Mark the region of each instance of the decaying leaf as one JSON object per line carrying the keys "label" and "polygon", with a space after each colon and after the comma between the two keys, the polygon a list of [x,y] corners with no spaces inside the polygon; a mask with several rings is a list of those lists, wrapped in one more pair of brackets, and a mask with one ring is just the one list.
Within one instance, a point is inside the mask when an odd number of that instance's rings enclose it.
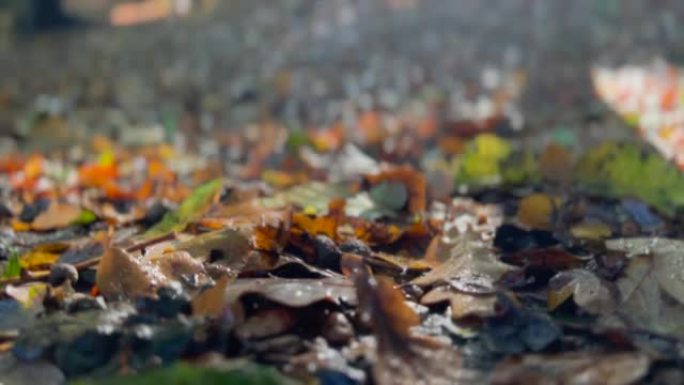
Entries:
{"label": "decaying leaf", "polygon": [[369,321],[378,340],[378,344],[372,371],[375,382],[380,385],[397,385],[423,383],[428,385],[465,384],[475,384],[482,380],[478,374],[464,368],[461,356],[453,348],[411,334],[411,328],[418,325],[419,319],[413,310],[407,305],[401,292],[395,288],[391,280],[387,278],[377,279],[371,276],[361,259],[351,259],[350,263],[358,293],[362,318]]}
{"label": "decaying leaf", "polygon": [[498,365],[494,371],[491,383],[493,385],[516,385],[520,384],[531,385],[633,385],[647,375],[651,362],[647,355],[638,352],[609,353],[580,352],[546,356],[542,355],[528,355],[517,358],[508,359]]}
{"label": "decaying leaf", "polygon": [[627,253],[630,259],[623,275],[616,283],[620,296],[619,304],[617,308],[617,319],[611,317],[605,321],[609,324],[618,323],[630,328],[642,329],[657,333],[679,337],[684,336],[684,241],[661,238],[627,238],[607,241],[606,245],[609,250],[620,251]]}
{"label": "decaying leaf", "polygon": [[413,283],[422,286],[429,286],[441,282],[447,282],[454,279],[460,279],[467,280],[472,278],[477,279],[485,278],[491,282],[495,282],[505,273],[514,269],[513,266],[500,262],[495,255],[493,250],[482,241],[477,234],[471,232],[467,232],[456,236],[454,239],[447,240],[451,246],[449,252],[449,258],[443,263],[428,273],[413,280]]}
{"label": "decaying leaf", "polygon": [[605,314],[614,310],[616,305],[616,300],[609,286],[591,271],[584,269],[576,269],[562,272],[553,277],[549,282],[549,286],[547,306],[549,310],[554,310],[564,302],[571,297],[578,306],[591,314]]}
{"label": "decaying leaf", "polygon": [[442,302],[449,302],[453,319],[461,319],[468,316],[486,317],[494,314],[497,301],[495,293],[494,284],[503,274],[514,269],[514,267],[500,262],[494,254],[476,234],[471,232],[465,232],[449,243],[449,258],[424,276],[416,278],[412,283],[422,286],[436,286],[421,298],[421,304],[430,305]]}

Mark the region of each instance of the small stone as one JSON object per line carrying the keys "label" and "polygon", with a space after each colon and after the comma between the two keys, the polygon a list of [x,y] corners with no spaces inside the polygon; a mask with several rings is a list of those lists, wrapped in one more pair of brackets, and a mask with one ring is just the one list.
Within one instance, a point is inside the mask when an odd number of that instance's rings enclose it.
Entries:
{"label": "small stone", "polygon": [[340,267],[340,260],[342,253],[337,247],[332,239],[324,235],[317,235],[315,239],[316,262],[319,266],[336,271],[339,271]]}
{"label": "small stone", "polygon": [[107,308],[102,297],[94,297],[80,293],[75,293],[72,297],[68,303],[66,308],[67,312],[71,314],[85,311],[96,310],[103,310]]}
{"label": "small stone", "polygon": [[55,287],[60,286],[66,281],[69,281],[72,285],[77,282],[79,277],[77,269],[73,265],[65,263],[55,263],[51,268],[48,280],[51,286]]}
{"label": "small stone", "polygon": [[160,202],[155,202],[148,210],[146,215],[142,221],[145,226],[151,226],[159,222],[169,210],[165,205]]}

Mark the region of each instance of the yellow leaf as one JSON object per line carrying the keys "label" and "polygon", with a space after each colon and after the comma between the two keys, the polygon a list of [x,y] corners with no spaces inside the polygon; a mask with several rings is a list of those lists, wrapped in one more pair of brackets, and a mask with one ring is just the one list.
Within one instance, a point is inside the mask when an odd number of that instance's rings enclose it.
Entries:
{"label": "yellow leaf", "polygon": [[612,234],[612,229],[607,225],[603,223],[580,223],[580,224],[573,226],[570,231],[573,237],[581,239],[598,240],[604,239],[610,237]]}
{"label": "yellow leaf", "polygon": [[43,270],[48,268],[58,260],[60,256],[60,254],[52,252],[39,250],[34,250],[21,257],[20,262],[22,269],[33,270]]}
{"label": "yellow leaf", "polygon": [[549,230],[552,226],[552,222],[553,216],[556,210],[561,203],[559,198],[554,198],[548,195],[540,193],[535,193],[523,198],[519,203],[517,218],[519,222],[526,226],[536,229]]}

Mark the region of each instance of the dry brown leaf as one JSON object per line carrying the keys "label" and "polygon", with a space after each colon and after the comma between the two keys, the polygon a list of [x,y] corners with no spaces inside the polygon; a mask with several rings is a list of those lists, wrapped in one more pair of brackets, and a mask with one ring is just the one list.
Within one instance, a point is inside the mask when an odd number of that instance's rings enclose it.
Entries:
{"label": "dry brown leaf", "polygon": [[548,181],[560,183],[568,183],[572,180],[574,173],[574,163],[572,154],[569,150],[562,146],[554,143],[548,145],[540,155],[539,163],[542,175]]}
{"label": "dry brown leaf", "polygon": [[151,256],[146,256],[145,260],[158,268],[161,274],[170,280],[177,280],[183,283],[189,282],[196,286],[200,286],[211,281],[203,265],[199,260],[195,259],[186,251],[178,250]]}
{"label": "dry brown leaf", "polygon": [[96,281],[97,286],[102,294],[107,297],[123,296],[128,297],[145,296],[154,295],[157,288],[168,281],[158,268],[150,264],[135,258],[124,250],[119,248],[108,248],[101,259],[97,268]]}
{"label": "dry brown leaf", "polygon": [[450,287],[438,287],[429,292],[421,298],[421,304],[427,305],[431,305],[449,301],[452,316],[455,320],[459,320],[471,316],[483,318],[495,315],[495,307],[497,302],[496,295],[492,294],[475,295],[460,292]]}
{"label": "dry brown leaf", "polygon": [[436,385],[461,384],[479,384],[482,380],[477,373],[464,369],[462,358],[453,348],[437,343],[433,340],[422,338],[411,334],[411,328],[419,324],[419,318],[407,304],[401,292],[395,288],[391,280],[385,278],[375,279],[364,265],[361,259],[349,259],[350,267],[353,272],[360,302],[361,318],[369,321],[378,340],[372,371],[374,382],[380,385],[413,385],[417,384]]}
{"label": "dry brown leaf", "polygon": [[235,280],[228,276],[224,276],[212,287],[204,291],[195,297],[192,301],[192,311],[194,316],[206,316],[215,317],[220,315],[226,308],[225,293],[226,295],[226,287]]}
{"label": "dry brown leaf", "polygon": [[616,353],[612,354],[589,352],[580,352],[557,355],[529,355],[518,358],[510,358],[497,365],[491,381],[491,385],[630,385],[635,384],[648,373],[651,361],[645,354],[636,352]]}
{"label": "dry brown leaf", "polygon": [[31,228],[38,231],[44,231],[67,227],[79,218],[81,214],[81,208],[73,205],[62,203],[53,202],[46,211],[43,212],[36,217],[31,224]]}
{"label": "dry brown leaf", "polygon": [[451,280],[456,279],[468,280],[473,279],[482,280],[483,278],[489,280],[492,285],[496,281],[505,273],[516,269],[513,266],[500,262],[493,251],[486,243],[479,239],[479,235],[472,232],[467,232],[457,235],[454,240],[449,240],[450,247],[449,254],[449,259],[428,273],[411,281],[415,284],[422,286],[430,286],[439,283],[445,283]]}

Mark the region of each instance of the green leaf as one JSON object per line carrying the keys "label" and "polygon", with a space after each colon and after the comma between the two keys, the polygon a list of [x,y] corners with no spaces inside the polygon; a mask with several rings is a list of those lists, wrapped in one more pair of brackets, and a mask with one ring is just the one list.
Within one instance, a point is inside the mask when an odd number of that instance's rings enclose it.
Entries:
{"label": "green leaf", "polygon": [[633,144],[623,143],[607,142],[587,152],[577,165],[577,173],[579,182],[589,189],[601,194],[616,197],[636,197],[658,209],[661,213],[671,216],[684,207],[684,174],[659,154],[652,151],[647,151]]}
{"label": "green leaf", "polygon": [[251,364],[242,364],[238,367],[226,370],[215,368],[201,367],[181,363],[167,367],[153,370],[130,376],[125,376],[103,379],[85,379],[72,382],[72,385],[155,385],[163,384],[168,385],[269,385],[292,385],[297,383],[283,376],[274,369]]}
{"label": "green leaf", "polygon": [[21,274],[20,256],[18,252],[13,251],[10,256],[8,262],[2,275],[2,279],[9,279],[19,277]]}
{"label": "green leaf", "polygon": [[201,217],[210,207],[216,197],[221,191],[223,184],[223,180],[219,178],[206,183],[196,189],[192,195],[185,199],[175,211],[166,214],[159,223],[152,227],[143,235],[146,237],[152,237],[161,235],[175,231],[181,231],[191,222]]}
{"label": "green leaf", "polygon": [[500,183],[502,178],[501,164],[509,157],[512,151],[510,143],[504,139],[492,134],[481,134],[474,138],[469,144],[462,158],[460,168],[456,180],[458,184],[489,185],[496,185]]}
{"label": "green leaf", "polygon": [[91,211],[86,209],[83,209],[80,214],[78,218],[73,222],[73,224],[78,225],[83,225],[81,226],[87,225],[97,220],[97,218],[95,214]]}

